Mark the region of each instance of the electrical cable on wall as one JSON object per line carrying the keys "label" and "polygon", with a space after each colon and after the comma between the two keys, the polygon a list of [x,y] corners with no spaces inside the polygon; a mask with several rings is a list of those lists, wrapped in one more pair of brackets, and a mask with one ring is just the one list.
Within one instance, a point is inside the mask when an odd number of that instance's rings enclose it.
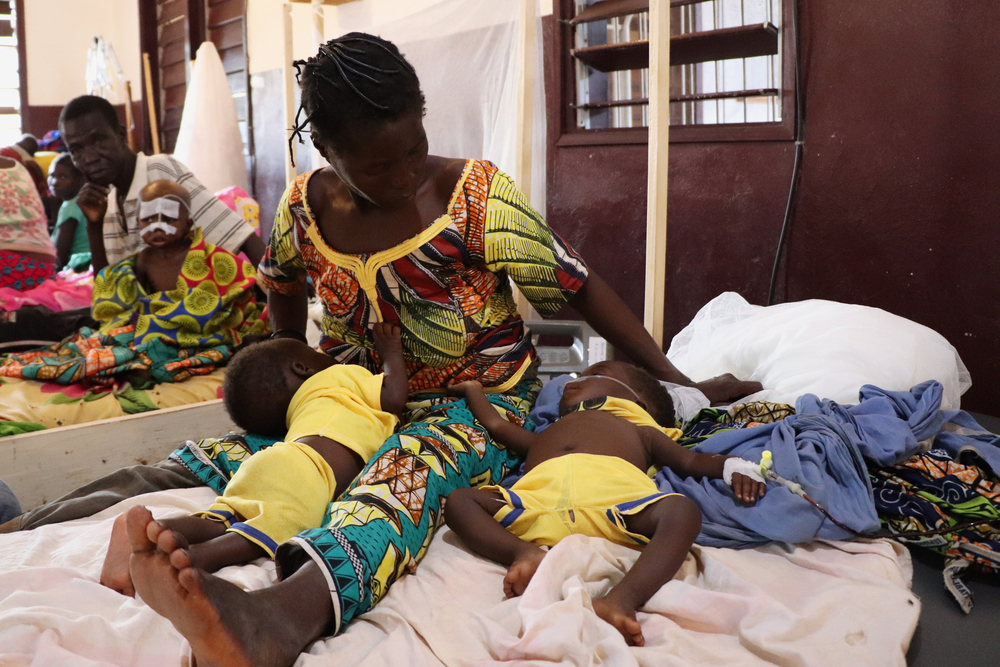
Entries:
{"label": "electrical cable on wall", "polygon": [[791,217],[792,207],[802,160],[804,119],[804,108],[800,61],[799,4],[797,0],[786,0],[792,3],[792,22],[793,38],[795,46],[794,71],[795,81],[795,147],[793,167],[784,216],[780,232],[771,274],[767,301],[766,305],[772,305],[776,286],[777,273]]}

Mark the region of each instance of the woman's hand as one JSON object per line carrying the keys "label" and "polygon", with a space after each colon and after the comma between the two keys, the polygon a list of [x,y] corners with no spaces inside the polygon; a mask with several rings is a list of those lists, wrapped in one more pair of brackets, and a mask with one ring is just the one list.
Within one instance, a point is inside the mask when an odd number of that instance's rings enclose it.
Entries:
{"label": "woman's hand", "polygon": [[77,204],[83,213],[87,220],[88,225],[102,225],[108,208],[108,199],[109,189],[91,182],[87,182],[82,187],[77,196]]}
{"label": "woman's hand", "polygon": [[731,374],[727,373],[692,385],[704,394],[712,405],[727,404],[762,390],[762,385],[758,382],[740,380]]}

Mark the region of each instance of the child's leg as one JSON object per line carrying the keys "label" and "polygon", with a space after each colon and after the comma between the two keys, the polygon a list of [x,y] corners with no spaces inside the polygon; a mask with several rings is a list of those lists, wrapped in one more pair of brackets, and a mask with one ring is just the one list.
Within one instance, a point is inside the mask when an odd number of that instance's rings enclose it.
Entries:
{"label": "child's leg", "polygon": [[[160,520],[160,525],[177,535],[177,540],[184,544],[197,567],[213,572],[227,565],[245,563],[267,555],[262,548],[239,535],[226,532],[226,525],[218,521],[192,516],[183,516]],[[130,551],[125,533],[125,512],[115,519],[109,546],[100,577],[100,583],[124,595],[134,596],[134,589],[129,572],[129,557]]]}
{"label": "child's leg", "polygon": [[521,595],[525,589],[545,554],[543,550],[531,543],[522,540],[502,527],[493,517],[506,501],[499,493],[469,488],[455,489],[448,497],[444,511],[446,523],[474,553],[509,567],[504,582],[505,593],[509,597]]}
{"label": "child's leg", "polygon": [[594,610],[603,619],[616,627],[630,644],[641,646],[645,643],[635,613],[657,590],[674,576],[682,564],[701,528],[701,514],[694,502],[684,496],[670,495],[632,516],[625,517],[628,530],[651,538],[637,561],[621,581],[604,597],[593,601]]}

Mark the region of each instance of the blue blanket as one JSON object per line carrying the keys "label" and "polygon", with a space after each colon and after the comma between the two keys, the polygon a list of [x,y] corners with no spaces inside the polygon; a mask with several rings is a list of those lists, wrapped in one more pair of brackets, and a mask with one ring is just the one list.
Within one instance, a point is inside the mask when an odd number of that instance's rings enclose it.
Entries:
{"label": "blue blanket", "polygon": [[[1000,439],[988,436],[966,413],[939,411],[942,389],[940,384],[929,380],[906,392],[889,392],[870,385],[861,388],[859,405],[846,406],[805,394],[796,403],[797,414],[777,423],[748,429],[722,432],[695,446],[696,451],[738,456],[756,462],[766,448],[772,452],[776,474],[801,484],[806,492],[845,525],[861,533],[873,532],[880,528],[865,461],[878,466],[894,465],[920,451],[920,442],[936,437],[935,444],[953,452],[972,446],[996,470],[1000,470]],[[682,479],[666,468],[654,478],[661,491],[682,493],[698,503],[704,518],[698,544],[745,549],[772,541],[799,543],[816,538],[847,539],[854,536],[830,522],[806,501],[776,483],[769,482],[766,495],[754,507],[737,501],[722,480]],[[940,433],[943,426],[950,422],[970,430],[965,433]]]}

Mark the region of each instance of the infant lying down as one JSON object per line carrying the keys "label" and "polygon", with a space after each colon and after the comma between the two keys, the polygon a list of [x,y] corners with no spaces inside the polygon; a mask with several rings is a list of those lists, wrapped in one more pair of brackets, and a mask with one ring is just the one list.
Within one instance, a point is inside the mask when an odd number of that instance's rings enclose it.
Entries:
{"label": "infant lying down", "polygon": [[645,643],[635,612],[663,585],[675,576],[699,533],[701,518],[697,505],[682,495],[660,493],[646,471],[667,467],[684,476],[726,479],[739,500],[752,504],[765,493],[765,483],[753,464],[738,458],[698,453],[681,447],[672,439],[682,435],[678,429],[663,427],[661,423],[673,423],[673,408],[666,390],[647,372],[620,362],[601,362],[585,370],[580,377],[566,384],[559,405],[561,418],[538,435],[504,420],[487,400],[481,384],[473,381],[454,385],[451,391],[465,397],[472,412],[497,442],[527,457],[524,475],[509,490],[498,486],[458,489],[450,495],[444,511],[447,523],[472,551],[509,567],[504,585],[507,596],[522,595],[546,553],[541,547],[551,547],[572,533],[601,537],[631,548],[645,548],[635,565],[607,595],[592,602],[597,615],[617,628],[630,644],[641,646]]}

